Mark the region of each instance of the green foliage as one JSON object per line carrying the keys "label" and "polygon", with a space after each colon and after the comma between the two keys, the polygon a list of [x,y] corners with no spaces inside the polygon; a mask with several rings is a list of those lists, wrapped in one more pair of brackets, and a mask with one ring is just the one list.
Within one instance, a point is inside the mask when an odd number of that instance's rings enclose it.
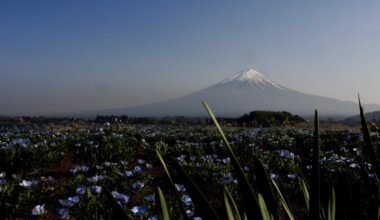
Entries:
{"label": "green foliage", "polygon": [[287,215],[290,220],[294,220],[295,219],[289,207],[280,190],[276,183],[273,179],[271,179],[274,187],[275,187],[276,190],[278,194],[281,204],[285,210]]}
{"label": "green foliage", "polygon": [[224,190],[224,199],[228,220],[241,220],[241,217],[237,206],[236,203],[230,193],[227,187],[225,187]]}
{"label": "green foliage", "polygon": [[312,172],[310,200],[310,204],[309,206],[310,210],[309,217],[311,220],[316,219],[320,219],[321,212],[320,203],[320,186],[321,182],[320,177],[321,179],[320,170],[320,154],[319,133],[319,120],[318,113],[319,112],[315,111],[314,128],[314,138],[313,151],[312,168]]}
{"label": "green foliage", "polygon": [[301,117],[296,115],[292,115],[291,113],[284,111],[280,112],[264,111],[254,111],[239,117],[236,121],[240,124],[244,124],[259,127],[273,127],[286,126],[295,125],[301,123],[306,123],[306,121],[302,118]]}
{"label": "green foliage", "polygon": [[[59,218],[55,210],[59,208],[65,208],[69,214],[67,218],[84,219],[145,219],[155,214],[160,219],[187,219],[198,216],[207,219],[303,219],[310,218],[327,220],[342,219],[376,219],[380,217],[380,195],[378,175],[378,161],[375,149],[380,142],[380,134],[375,130],[370,133],[360,103],[363,136],[354,131],[319,131],[317,111],[314,130],[283,128],[247,129],[226,127],[223,131],[208,105],[204,104],[216,128],[207,126],[174,128],[162,127],[153,128],[149,126],[124,130],[111,127],[54,132],[28,131],[18,130],[0,133],[0,219],[20,219],[30,218],[31,210],[37,205],[46,204],[47,210],[41,213],[41,219]],[[70,197],[79,196],[81,200],[69,207],[62,206],[58,200]],[[130,196],[129,202],[122,203],[115,197],[115,191]],[[139,216],[130,210],[137,205],[144,206],[148,210]],[[184,205],[181,195],[189,194],[193,202],[191,205]],[[142,181],[146,187],[136,189],[131,185],[137,181]],[[102,193],[92,192],[90,188],[95,185],[102,186]],[[183,184],[187,190],[178,192],[175,183]],[[155,193],[155,201],[147,201],[144,197]],[[33,186],[22,186],[22,180],[32,181]],[[86,190],[83,194],[76,191],[78,186],[85,186]],[[96,181],[90,179],[95,176],[104,177]],[[133,171],[131,176],[126,176],[126,171]],[[84,170],[71,171],[81,166]],[[138,166],[143,171],[133,172]],[[53,180],[47,179],[53,175]]]}
{"label": "green foliage", "polygon": [[232,159],[232,164],[237,175],[237,177],[242,196],[244,200],[245,211],[249,219],[261,219],[264,217],[259,215],[260,209],[259,202],[255,193],[245,174],[244,173],[242,168],[236,156],[222,130],[216,118],[211,109],[205,101],[203,104],[214,123],[218,130],[221,136],[224,143],[227,147],[229,155]]}
{"label": "green foliage", "polygon": [[370,159],[373,166],[374,166],[377,176],[380,177],[380,167],[378,159],[373,145],[369,131],[365,117],[363,108],[361,104],[360,95],[359,98],[359,102],[360,114],[362,129],[365,145],[365,151]]}
{"label": "green foliage", "polygon": [[156,197],[157,198],[155,198],[157,202],[156,206],[157,210],[157,216],[158,220],[170,220],[169,215],[169,211],[167,206],[166,201],[162,192],[160,188],[158,187],[157,186]]}

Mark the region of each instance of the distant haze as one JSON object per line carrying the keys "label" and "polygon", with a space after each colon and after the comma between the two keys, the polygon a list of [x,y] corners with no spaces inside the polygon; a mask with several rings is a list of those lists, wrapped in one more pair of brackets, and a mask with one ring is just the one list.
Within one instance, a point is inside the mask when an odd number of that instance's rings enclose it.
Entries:
{"label": "distant haze", "polygon": [[[123,108],[93,111],[80,113],[76,116],[89,117],[93,117],[97,115],[124,115],[142,117],[188,116],[193,117],[199,117],[208,116],[201,104],[204,100],[210,104],[217,116],[228,117],[238,117],[255,110],[278,111],[286,111],[303,116],[311,116],[316,108],[323,118],[332,118],[339,119],[357,114],[360,106],[356,103],[347,101],[345,102],[332,98],[306,94],[283,86],[271,80],[259,72],[253,69],[245,69],[235,73],[220,82],[201,90],[188,95],[167,101],[127,108]],[[368,111],[380,110],[380,105],[365,105],[364,108]]]}
{"label": "distant haze", "polygon": [[180,1],[150,1],[146,0],[132,1],[69,0],[61,1],[41,0],[37,1],[23,0],[5,0],[0,2],[0,115],[40,115],[79,112],[101,109],[122,108],[168,100],[198,91],[227,77],[238,70],[252,67],[283,86],[308,94],[314,94],[344,100],[356,101],[356,96],[359,91],[365,103],[380,104],[380,1],[304,1],[300,0],[288,1]]}

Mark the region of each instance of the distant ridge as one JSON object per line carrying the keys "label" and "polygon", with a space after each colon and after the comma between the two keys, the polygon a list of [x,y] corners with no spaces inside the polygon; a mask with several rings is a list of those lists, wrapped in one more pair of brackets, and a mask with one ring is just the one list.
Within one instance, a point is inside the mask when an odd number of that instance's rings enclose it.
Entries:
{"label": "distant ridge", "polygon": [[[365,115],[367,122],[380,122],[380,111],[373,111],[375,112],[371,112],[365,113]],[[350,125],[359,125],[361,121],[360,120],[360,116],[358,113],[357,115],[350,117],[349,117],[344,120],[343,119],[343,123]]]}
{"label": "distant ridge", "polygon": [[[319,111],[321,116],[330,117],[346,117],[354,115],[358,113],[358,104],[350,101],[341,101],[336,99],[314,95],[310,95],[287,88],[271,80],[261,73],[253,69],[245,69],[235,73],[218,83],[197,92],[178,98],[167,101],[138,106],[133,107],[86,112],[79,114],[83,116],[108,115],[126,115],[134,117],[152,117],[179,116],[202,117],[207,115],[201,104],[202,100],[207,100],[218,116],[225,117],[237,117],[249,112],[256,110],[281,111],[287,111],[291,113],[303,116],[311,116],[316,108]],[[380,110],[380,105],[365,105],[365,111],[371,111]]]}

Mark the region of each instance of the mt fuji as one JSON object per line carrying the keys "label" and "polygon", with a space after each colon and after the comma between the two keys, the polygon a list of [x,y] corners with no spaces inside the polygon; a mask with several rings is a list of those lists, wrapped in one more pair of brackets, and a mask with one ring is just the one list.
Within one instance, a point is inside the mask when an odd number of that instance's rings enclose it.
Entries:
{"label": "mt fuji", "polygon": [[[172,116],[186,116],[199,117],[206,116],[206,112],[201,104],[203,100],[207,101],[218,117],[236,117],[255,110],[282,111],[286,111],[303,116],[307,116],[312,115],[317,108],[321,116],[330,117],[344,117],[354,115],[358,113],[358,104],[350,101],[341,101],[336,99],[307,94],[290,89],[271,80],[261,73],[252,69],[245,69],[234,74],[218,83],[197,92],[178,98],[167,101],[132,107],[89,112],[92,115],[108,115],[112,114],[116,115],[141,116],[155,117]],[[369,111],[380,110],[380,105],[365,105],[365,110]]]}

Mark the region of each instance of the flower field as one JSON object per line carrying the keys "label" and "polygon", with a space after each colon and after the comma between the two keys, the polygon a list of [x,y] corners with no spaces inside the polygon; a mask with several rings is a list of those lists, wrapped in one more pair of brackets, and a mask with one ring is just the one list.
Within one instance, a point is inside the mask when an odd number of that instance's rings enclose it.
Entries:
{"label": "flower field", "polygon": [[[30,129],[14,128],[2,128],[0,134],[0,219],[24,219],[28,218],[45,219],[111,219],[121,215],[130,219],[159,219],[159,207],[157,187],[161,189],[165,198],[168,212],[173,220],[185,218],[181,213],[181,207],[185,208],[186,218],[194,219],[208,219],[196,203],[186,184],[186,180],[176,166],[179,165],[197,185],[214,211],[224,217],[226,210],[223,192],[227,189],[239,211],[244,204],[244,200],[239,193],[239,182],[231,156],[216,128],[211,126],[184,126],[134,125],[127,128],[120,128],[109,123],[88,129],[79,129],[69,128],[57,130],[41,128]],[[304,219],[308,217],[309,209],[308,190],[312,184],[313,156],[313,129],[279,128],[224,128],[224,132],[249,182],[259,183],[254,164],[256,156],[261,162],[267,177],[275,182],[281,194],[273,197],[284,199],[292,215],[287,214],[286,207],[278,200],[274,201],[277,207],[276,216],[268,219]],[[330,199],[330,190],[333,185],[336,206],[334,212],[337,219],[366,219],[377,215],[377,198],[375,193],[378,181],[375,169],[368,158],[362,156],[366,151],[362,132],[354,130],[337,131],[321,130],[320,135],[320,203],[326,212],[321,214],[327,219],[327,212]],[[157,156],[156,148],[166,158],[174,158],[165,160],[172,179],[168,178],[161,162]],[[371,132],[371,137],[375,147],[380,142],[379,132]],[[175,190],[171,186],[171,179],[175,185]],[[182,205],[176,201],[177,196],[181,201]],[[255,184],[256,188],[260,189],[260,184]]]}

